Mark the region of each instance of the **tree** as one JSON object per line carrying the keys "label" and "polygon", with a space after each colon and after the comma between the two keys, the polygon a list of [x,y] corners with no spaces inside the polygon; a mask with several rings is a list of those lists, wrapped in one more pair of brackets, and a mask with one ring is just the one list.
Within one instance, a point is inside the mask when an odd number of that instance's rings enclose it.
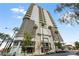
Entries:
{"label": "tree", "polygon": [[59,47],[57,48],[60,49],[62,48],[62,44],[60,42],[57,42],[56,44],[55,42],[55,46]]}
{"label": "tree", "polygon": [[59,18],[59,19],[61,23],[69,24],[74,25],[75,24],[79,24],[79,3],[62,3],[58,5],[55,9],[55,11],[57,11],[59,13],[63,11],[65,11],[65,13],[63,14],[64,15]]}
{"label": "tree", "polygon": [[48,26],[48,30],[49,28],[51,31],[52,27],[53,26]]}
{"label": "tree", "polygon": [[26,51],[27,46],[29,46],[31,42],[31,36],[27,31],[25,34],[24,32],[24,37],[22,45],[22,51],[24,52],[24,56]]}
{"label": "tree", "polygon": [[75,43],[75,48],[78,49],[79,49],[79,42],[77,40]]}

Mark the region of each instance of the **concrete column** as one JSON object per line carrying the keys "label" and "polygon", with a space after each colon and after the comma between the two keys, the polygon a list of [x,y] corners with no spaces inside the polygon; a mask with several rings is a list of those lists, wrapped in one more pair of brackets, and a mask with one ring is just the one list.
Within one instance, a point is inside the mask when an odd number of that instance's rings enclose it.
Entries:
{"label": "concrete column", "polygon": [[40,55],[41,53],[41,45],[39,39],[37,39],[35,46],[35,53],[36,55]]}
{"label": "concrete column", "polygon": [[52,36],[50,39],[51,45],[51,49],[52,47],[51,51],[54,52],[55,52],[55,47],[54,42]]}

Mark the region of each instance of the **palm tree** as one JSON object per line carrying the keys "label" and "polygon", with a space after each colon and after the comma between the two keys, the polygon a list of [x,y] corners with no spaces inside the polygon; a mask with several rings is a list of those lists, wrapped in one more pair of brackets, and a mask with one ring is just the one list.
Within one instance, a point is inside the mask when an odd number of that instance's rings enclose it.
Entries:
{"label": "palm tree", "polygon": [[75,43],[75,48],[78,49],[79,49],[79,42],[77,40]]}

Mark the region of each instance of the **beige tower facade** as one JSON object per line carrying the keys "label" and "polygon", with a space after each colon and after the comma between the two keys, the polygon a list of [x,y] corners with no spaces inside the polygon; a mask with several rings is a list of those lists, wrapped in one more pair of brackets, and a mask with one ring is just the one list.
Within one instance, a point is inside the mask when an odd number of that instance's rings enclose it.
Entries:
{"label": "beige tower facade", "polygon": [[20,46],[19,49],[20,47],[18,55],[21,53],[21,49],[22,45],[21,47],[21,42],[24,38],[24,33],[28,32],[31,36],[32,37],[30,45],[26,47],[27,53],[33,54],[36,55],[44,54],[50,51],[53,52],[55,52],[55,44],[53,44],[57,41],[59,42],[63,42],[63,41],[59,33],[53,20],[50,14],[47,10],[44,9],[39,6],[38,6],[35,4],[31,4],[26,13],[24,16],[22,24],[20,28],[20,29],[16,35],[15,40],[15,42],[18,41]]}

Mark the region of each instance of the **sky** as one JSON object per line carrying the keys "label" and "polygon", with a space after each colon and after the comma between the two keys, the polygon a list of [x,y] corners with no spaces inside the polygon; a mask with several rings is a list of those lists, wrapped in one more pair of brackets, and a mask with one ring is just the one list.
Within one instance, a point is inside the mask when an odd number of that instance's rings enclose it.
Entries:
{"label": "sky", "polygon": [[[21,26],[23,17],[27,10],[30,4],[24,3],[1,3],[0,6],[0,32],[7,33],[11,35],[11,37],[13,33],[12,29],[15,27],[20,27]],[[58,30],[64,41],[64,42],[68,43],[72,43],[76,41],[79,41],[79,25],[72,26],[64,24],[61,24],[58,20],[60,16],[61,15],[62,15],[63,12],[60,13],[60,14],[56,12],[54,10],[59,3],[39,3],[41,4],[36,4],[38,5],[44,9],[48,10],[52,16],[54,21],[56,24],[58,28]]]}

